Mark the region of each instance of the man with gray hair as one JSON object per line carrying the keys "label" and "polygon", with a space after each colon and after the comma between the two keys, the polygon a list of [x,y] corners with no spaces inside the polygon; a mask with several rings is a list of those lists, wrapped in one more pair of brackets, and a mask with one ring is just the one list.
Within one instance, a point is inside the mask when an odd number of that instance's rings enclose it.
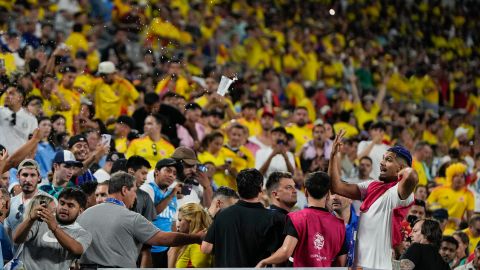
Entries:
{"label": "man with gray hair", "polygon": [[134,268],[143,243],[154,246],[179,246],[201,242],[201,234],[191,235],[179,233],[163,232],[157,228],[143,216],[135,212],[129,210],[132,206],[136,198],[136,188],[134,176],[124,172],[117,172],[112,175],[109,184],[109,196],[104,203],[88,209],[78,218],[78,223],[84,228],[92,234],[93,241],[89,249],[84,254],[80,260],[81,269],[114,268],[123,267],[130,268]]}

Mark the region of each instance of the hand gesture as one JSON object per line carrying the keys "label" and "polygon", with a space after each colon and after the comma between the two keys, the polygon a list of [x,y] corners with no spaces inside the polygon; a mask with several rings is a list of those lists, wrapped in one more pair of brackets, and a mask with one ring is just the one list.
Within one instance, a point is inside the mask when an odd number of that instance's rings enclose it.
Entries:
{"label": "hand gesture", "polygon": [[260,261],[258,264],[257,264],[255,268],[264,268],[268,265],[263,261],[265,260]]}
{"label": "hand gesture", "polygon": [[412,168],[408,167],[403,169],[396,175],[398,176],[398,180],[400,181],[404,179],[406,179],[412,177],[417,177],[416,173]]}
{"label": "hand gesture", "polygon": [[206,173],[199,171],[197,171],[195,175],[197,180],[201,186],[205,188],[206,187],[210,187],[210,180],[206,174]]}
{"label": "hand gesture", "polygon": [[333,140],[331,155],[331,159],[337,155],[340,151],[340,149],[343,144],[343,138],[345,134],[345,130],[341,129],[335,137],[334,142]]}
{"label": "hand gesture", "polygon": [[33,140],[39,142],[42,140],[42,135],[39,128],[37,128],[33,131],[31,140]]}
{"label": "hand gesture", "polygon": [[37,205],[30,213],[28,217],[29,219],[34,221],[39,219],[40,217],[40,215],[41,209],[45,208],[41,205]]}
{"label": "hand gesture", "polygon": [[180,194],[182,190],[183,184],[179,183],[172,189],[172,193],[175,194]]}
{"label": "hand gesture", "polygon": [[43,221],[47,224],[49,229],[53,231],[58,227],[58,224],[55,217],[53,213],[49,208],[42,206],[41,206],[38,212],[38,215],[42,221]]}

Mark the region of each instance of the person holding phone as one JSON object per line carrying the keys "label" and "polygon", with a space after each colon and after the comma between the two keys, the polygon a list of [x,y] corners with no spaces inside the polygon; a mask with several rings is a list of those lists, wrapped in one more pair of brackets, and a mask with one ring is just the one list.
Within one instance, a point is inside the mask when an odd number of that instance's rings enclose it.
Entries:
{"label": "person holding phone", "polygon": [[[175,219],[178,208],[177,195],[181,194],[183,185],[179,183],[175,185],[173,185],[177,177],[177,173],[181,168],[176,160],[171,158],[165,158],[157,162],[154,173],[154,182],[142,185],[141,189],[148,193],[154,204],[157,216],[152,223],[163,232],[172,232],[172,225]],[[154,246],[151,248],[153,268],[168,268],[168,247],[164,246]]]}
{"label": "person holding phone", "polygon": [[257,151],[255,159],[255,166],[263,175],[266,180],[270,174],[275,171],[285,172],[289,172],[293,175],[295,168],[295,159],[293,153],[289,152],[287,148],[287,133],[284,127],[279,127],[272,129],[271,134],[273,144],[272,147],[264,149]]}

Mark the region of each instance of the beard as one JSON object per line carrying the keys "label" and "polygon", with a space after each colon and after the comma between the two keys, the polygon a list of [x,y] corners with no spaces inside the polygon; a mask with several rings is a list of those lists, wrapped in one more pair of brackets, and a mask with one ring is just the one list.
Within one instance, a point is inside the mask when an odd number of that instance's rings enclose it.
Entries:
{"label": "beard", "polygon": [[78,216],[78,215],[71,219],[61,219],[57,213],[56,218],[57,222],[62,225],[69,225],[73,224],[76,220]]}

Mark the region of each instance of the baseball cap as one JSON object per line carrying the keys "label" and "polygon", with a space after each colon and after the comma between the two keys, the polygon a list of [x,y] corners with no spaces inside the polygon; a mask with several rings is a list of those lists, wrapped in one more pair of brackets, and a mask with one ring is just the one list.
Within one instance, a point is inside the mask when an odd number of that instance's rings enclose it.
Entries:
{"label": "baseball cap", "polygon": [[36,169],[39,173],[39,166],[37,162],[35,160],[31,159],[24,159],[18,166],[18,174],[21,170],[26,169]]}
{"label": "baseball cap", "polygon": [[126,125],[132,129],[136,128],[135,127],[135,122],[133,118],[125,115],[122,115],[117,118],[117,123],[121,124],[125,124]]}
{"label": "baseball cap", "polygon": [[79,161],[76,160],[72,152],[67,150],[59,150],[61,151],[57,151],[54,157],[53,162],[54,163],[62,164],[62,163],[73,166],[83,167],[83,163]]}
{"label": "baseball cap", "polygon": [[177,167],[178,165],[177,161],[175,159],[171,158],[166,158],[164,159],[159,160],[154,168],[159,170],[163,168],[164,167],[172,166]]}
{"label": "baseball cap", "polygon": [[76,136],[72,136],[69,140],[68,143],[68,147],[71,148],[77,143],[80,142],[85,142],[89,143],[88,142],[85,136],[81,135],[74,135]]}
{"label": "baseball cap", "polygon": [[171,157],[172,158],[176,160],[181,160],[185,163],[192,166],[196,164],[197,164],[198,161],[195,152],[191,149],[187,147],[181,146],[177,148],[176,148]]}
{"label": "baseball cap", "polygon": [[111,74],[116,72],[115,64],[109,61],[104,61],[106,62],[101,62],[98,67],[98,73],[101,74]]}

